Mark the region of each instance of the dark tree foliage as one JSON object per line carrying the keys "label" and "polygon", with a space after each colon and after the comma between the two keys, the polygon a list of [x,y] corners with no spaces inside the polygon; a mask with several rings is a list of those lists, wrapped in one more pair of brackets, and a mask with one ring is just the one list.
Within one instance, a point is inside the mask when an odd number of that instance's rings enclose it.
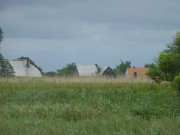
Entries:
{"label": "dark tree foliage", "polygon": [[124,76],[126,72],[126,69],[131,67],[131,62],[129,61],[125,61],[124,63],[121,59],[120,61],[122,62],[118,65],[117,65],[115,69],[113,69],[114,73],[117,75],[123,75]]}
{"label": "dark tree foliage", "polygon": [[99,74],[101,72],[102,68],[97,64],[95,64],[97,68],[97,74]]}
{"label": "dark tree foliage", "polygon": [[176,35],[175,39],[174,39],[173,43],[169,44],[168,45],[166,50],[165,50],[161,53],[160,54],[156,61],[156,65],[155,65],[151,68],[147,74],[150,78],[152,78],[155,82],[160,83],[163,81],[169,82],[173,82],[174,78],[179,75],[180,71],[180,33],[179,31]]}
{"label": "dark tree foliage", "polygon": [[4,59],[4,58],[0,52],[0,76],[3,77],[10,77],[14,76],[14,70],[12,66],[10,64],[8,60]]}
{"label": "dark tree foliage", "polygon": [[167,54],[170,53],[176,54],[180,54],[180,32],[177,32],[176,37],[174,39],[173,43],[171,43],[167,45],[167,49],[166,49],[162,52]]}
{"label": "dark tree foliage", "polygon": [[155,67],[155,64],[153,63],[149,64],[145,64],[144,67],[145,68],[153,68],[154,65]]}
{"label": "dark tree foliage", "polygon": [[[0,76],[3,77],[9,77],[14,76],[14,70],[12,66],[10,64],[8,60],[4,59],[3,55],[0,53]],[[1,28],[0,26],[0,44],[3,38],[3,32]]]}
{"label": "dark tree foliage", "polygon": [[57,74],[60,76],[73,76],[74,74],[75,67],[75,63],[70,63],[72,64],[67,64],[67,66],[61,69],[57,70]]}
{"label": "dark tree foliage", "polygon": [[38,66],[33,62],[35,61],[32,61],[29,57],[25,57],[21,56],[23,57],[18,58],[18,60],[29,60],[30,62],[30,64],[34,65],[41,73],[43,76],[43,70]]}
{"label": "dark tree foliage", "polygon": [[54,77],[58,75],[56,72],[51,71],[49,72],[44,72],[44,76],[50,77]]}

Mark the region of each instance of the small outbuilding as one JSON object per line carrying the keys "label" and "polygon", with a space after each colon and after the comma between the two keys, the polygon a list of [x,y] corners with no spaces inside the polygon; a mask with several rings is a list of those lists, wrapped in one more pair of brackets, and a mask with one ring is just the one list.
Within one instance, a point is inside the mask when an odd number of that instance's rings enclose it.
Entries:
{"label": "small outbuilding", "polygon": [[74,74],[82,77],[85,76],[96,76],[97,70],[97,69],[96,65],[91,65],[79,64],[75,66],[75,70]]}
{"label": "small outbuilding", "polygon": [[111,77],[115,77],[116,76],[112,69],[108,66],[107,66],[103,68],[100,73],[101,76]]}
{"label": "small outbuilding", "polygon": [[150,69],[148,68],[137,68],[133,67],[135,68],[127,68],[126,71],[126,77],[131,78],[147,78],[146,72]]}
{"label": "small outbuilding", "polygon": [[33,65],[30,63],[29,59],[25,60],[9,60],[10,63],[14,70],[15,74],[14,73],[15,77],[42,77],[42,75],[38,68],[37,68]]}

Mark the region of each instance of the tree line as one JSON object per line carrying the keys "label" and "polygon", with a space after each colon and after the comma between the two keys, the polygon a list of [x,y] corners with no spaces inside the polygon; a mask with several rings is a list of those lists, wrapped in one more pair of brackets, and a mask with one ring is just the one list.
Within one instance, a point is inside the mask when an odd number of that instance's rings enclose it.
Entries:
{"label": "tree line", "polygon": [[[49,71],[51,72],[45,72],[44,75],[47,76],[73,76],[74,74],[74,70],[76,65],[74,62],[70,64],[68,64],[64,67],[61,69],[57,70],[57,72]],[[113,69],[114,73],[118,76],[120,76],[125,75],[126,71],[127,68],[131,67],[131,62],[129,61],[125,61],[125,62],[121,60],[120,61],[121,62],[120,64],[116,66],[117,67]],[[95,64],[97,68],[97,75],[101,72],[102,68],[97,64]]]}
{"label": "tree line", "polygon": [[[74,74],[74,70],[76,65],[74,62],[70,64],[68,64],[64,67],[61,69],[57,70],[57,72],[52,71],[48,72],[44,72],[44,76],[50,76],[48,77],[59,76],[73,76]],[[116,76],[125,76],[126,72],[127,67],[128,68],[131,68],[131,61],[126,61],[120,60],[120,64],[118,65],[116,65],[116,67],[112,69]],[[101,72],[102,68],[97,64],[95,64],[97,68],[97,75]],[[145,68],[149,68],[154,67],[152,66],[156,64],[152,63],[150,64],[145,64],[144,66]]]}

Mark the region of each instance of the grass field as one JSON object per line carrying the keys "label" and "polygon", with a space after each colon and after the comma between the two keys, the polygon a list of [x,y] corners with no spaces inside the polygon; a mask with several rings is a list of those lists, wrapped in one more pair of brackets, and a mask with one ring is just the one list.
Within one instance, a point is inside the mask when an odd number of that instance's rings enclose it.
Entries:
{"label": "grass field", "polygon": [[44,134],[49,135],[53,134],[72,135],[180,135],[180,97],[177,92],[167,85],[161,85],[154,84],[146,80],[128,80],[120,78],[116,79],[96,78],[36,78],[18,78],[4,79],[0,78],[0,134],[5,135],[26,135],[24,134],[32,135],[37,134],[41,135]]}

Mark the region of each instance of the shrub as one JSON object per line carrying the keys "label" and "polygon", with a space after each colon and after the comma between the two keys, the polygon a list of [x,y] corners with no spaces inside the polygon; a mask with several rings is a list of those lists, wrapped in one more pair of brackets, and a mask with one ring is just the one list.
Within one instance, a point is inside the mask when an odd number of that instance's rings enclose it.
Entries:
{"label": "shrub", "polygon": [[14,70],[12,66],[10,64],[8,60],[4,59],[3,55],[0,53],[0,77],[9,77],[14,76]]}
{"label": "shrub", "polygon": [[180,92],[180,72],[179,75],[174,78],[173,85],[175,88],[176,89]]}
{"label": "shrub", "polygon": [[172,83],[174,79],[180,72],[180,53],[180,32],[177,32],[175,39],[173,42],[173,43],[167,45],[167,49],[160,53],[159,57],[156,60],[156,65],[152,66],[150,70],[148,71],[147,75],[155,81],[155,82],[160,83],[166,81],[164,82],[168,82]]}

